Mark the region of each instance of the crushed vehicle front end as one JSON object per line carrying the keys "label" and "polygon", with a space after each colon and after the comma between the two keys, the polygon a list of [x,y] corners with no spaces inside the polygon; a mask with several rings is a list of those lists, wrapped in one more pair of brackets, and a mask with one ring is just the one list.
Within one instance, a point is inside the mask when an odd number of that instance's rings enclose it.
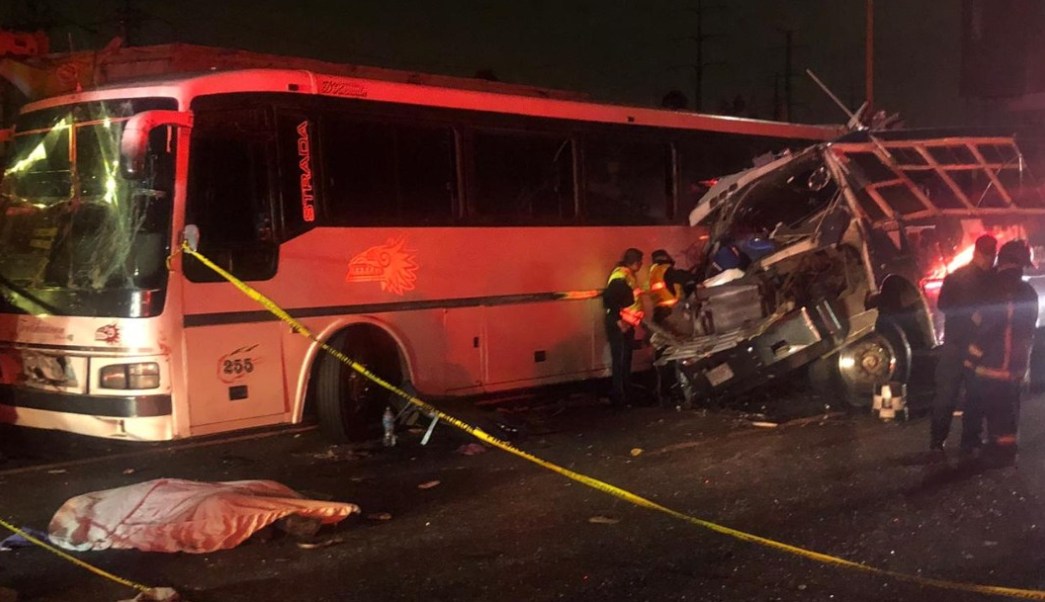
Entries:
{"label": "crushed vehicle front end", "polygon": [[991,232],[1001,241],[1021,237],[1040,247],[1045,205],[1011,136],[963,135],[915,132],[854,133],[834,142],[817,145],[751,170],[723,178],[704,197],[690,216],[691,224],[710,228],[711,243],[702,284],[657,330],[654,340],[662,363],[673,364],[686,402],[694,403],[745,391],[798,368],[807,367],[812,384],[855,405],[869,405],[877,385],[908,381],[915,358],[929,354],[942,339],[942,322],[934,305],[941,278],[968,260],[968,250],[978,235]]}

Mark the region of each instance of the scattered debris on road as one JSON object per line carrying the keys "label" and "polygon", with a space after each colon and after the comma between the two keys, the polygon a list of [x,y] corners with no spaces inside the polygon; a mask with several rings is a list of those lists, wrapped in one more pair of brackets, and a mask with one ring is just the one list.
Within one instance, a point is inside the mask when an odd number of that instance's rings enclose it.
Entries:
{"label": "scattered debris on road", "polygon": [[274,526],[284,532],[293,537],[300,538],[307,538],[315,536],[322,526],[324,522],[319,518],[293,514],[275,521]]}
{"label": "scattered debris on road", "polygon": [[120,601],[123,602],[188,602],[181,597],[176,590],[166,587],[151,588],[138,594],[135,598],[128,600]]}
{"label": "scattered debris on road", "polygon": [[300,541],[296,544],[298,548],[305,549],[314,549],[323,548],[344,543],[344,539],[340,537],[332,537],[327,539],[318,541]]}
{"label": "scattered debris on road", "polygon": [[322,452],[312,454],[312,457],[319,460],[328,460],[336,462],[350,461],[368,457],[370,453],[343,445],[332,445]]}
{"label": "scattered debris on road", "polygon": [[[0,541],[0,552],[12,551],[16,549],[34,546],[35,544],[18,534],[14,534]],[[24,533],[43,541],[48,541],[48,534],[44,532],[28,527],[22,526],[21,529]],[[0,602],[2,602],[3,598],[0,598]]]}
{"label": "scattered debris on road", "polygon": [[478,443],[466,443],[457,448],[456,453],[467,456],[479,455],[488,451],[486,447]]}
{"label": "scattered debris on road", "polygon": [[588,522],[594,524],[616,524],[620,522],[620,519],[608,516],[600,515],[589,517]]}
{"label": "scattered debris on road", "polygon": [[392,514],[385,512],[379,512],[368,514],[366,518],[369,520],[380,521],[387,521],[392,519]]}
{"label": "scattered debris on road", "polygon": [[779,424],[775,422],[763,421],[751,421],[749,424],[752,426],[762,428],[775,428],[779,426]]}
{"label": "scattered debris on road", "polygon": [[433,481],[428,481],[420,484],[416,487],[419,489],[425,490],[433,488],[440,484],[440,480],[431,480]]}

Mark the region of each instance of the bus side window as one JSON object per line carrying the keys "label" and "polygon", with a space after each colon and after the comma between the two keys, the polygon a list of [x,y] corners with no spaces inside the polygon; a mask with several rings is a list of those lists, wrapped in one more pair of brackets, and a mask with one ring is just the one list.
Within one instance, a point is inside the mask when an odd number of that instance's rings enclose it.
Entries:
{"label": "bus side window", "polygon": [[322,172],[326,217],[331,226],[429,226],[448,225],[453,222],[457,190],[456,154],[454,133],[451,127],[380,121],[330,113],[321,118],[320,145],[322,149]]}
{"label": "bus side window", "polygon": [[668,223],[673,202],[673,183],[671,149],[668,144],[615,136],[594,136],[588,138],[584,147],[585,217],[587,222],[593,224],[621,224],[634,225]]}
{"label": "bus side window", "polygon": [[[277,263],[277,247],[273,232],[272,211],[272,194],[273,166],[271,129],[265,111],[257,108],[213,111],[197,110],[191,142],[186,223],[198,226],[201,235],[199,249],[202,254],[243,280],[265,280],[275,275]],[[190,280],[203,282],[220,281],[221,277],[192,258],[185,258],[185,273]]]}
{"label": "bus side window", "polygon": [[476,131],[473,149],[475,176],[470,214],[478,223],[502,225],[519,224],[552,225],[572,222],[575,213],[572,140],[567,136],[516,132],[498,132]]}

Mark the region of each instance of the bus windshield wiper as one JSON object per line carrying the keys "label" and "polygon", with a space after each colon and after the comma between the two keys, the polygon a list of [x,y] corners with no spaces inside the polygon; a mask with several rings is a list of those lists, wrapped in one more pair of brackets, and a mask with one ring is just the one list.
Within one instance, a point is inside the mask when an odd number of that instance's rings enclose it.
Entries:
{"label": "bus windshield wiper", "polygon": [[[16,295],[28,300],[49,314],[56,315],[61,315],[62,312],[57,308],[45,302],[27,291],[24,287],[20,286],[2,274],[0,274],[0,285]],[[7,295],[3,295],[3,299],[7,304],[28,314],[33,314],[34,312],[29,311],[14,299]]]}

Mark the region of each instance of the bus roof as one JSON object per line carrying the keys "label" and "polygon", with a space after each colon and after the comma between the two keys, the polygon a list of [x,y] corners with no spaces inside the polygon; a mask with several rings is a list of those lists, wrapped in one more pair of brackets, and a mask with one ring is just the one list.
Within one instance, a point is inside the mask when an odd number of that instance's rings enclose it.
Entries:
{"label": "bus roof", "polygon": [[[824,141],[834,139],[842,133],[841,125],[807,125],[592,102],[579,94],[490,81],[329,63],[307,59],[274,56],[188,45],[171,45],[167,47],[125,48],[104,61],[107,80],[96,76],[80,92],[59,94],[24,105],[22,113],[75,102],[123,97],[174,96],[185,109],[196,96],[242,92],[276,92],[319,95],[373,101],[598,122],[699,130]],[[93,72],[88,67],[78,72]]]}

